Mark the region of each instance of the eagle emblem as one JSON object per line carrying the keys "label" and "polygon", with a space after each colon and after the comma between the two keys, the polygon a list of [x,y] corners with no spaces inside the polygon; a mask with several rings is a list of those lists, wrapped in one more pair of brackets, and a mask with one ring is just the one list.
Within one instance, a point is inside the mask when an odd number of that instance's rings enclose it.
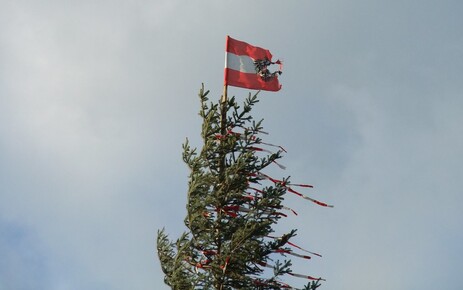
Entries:
{"label": "eagle emblem", "polygon": [[276,77],[276,75],[281,75],[283,71],[279,70],[278,70],[274,72],[270,72],[269,68],[267,67],[273,64],[279,64],[281,68],[281,63],[278,59],[276,62],[271,62],[268,58],[264,58],[264,59],[255,60],[254,63],[256,72],[261,78],[263,80],[266,82],[270,81]]}

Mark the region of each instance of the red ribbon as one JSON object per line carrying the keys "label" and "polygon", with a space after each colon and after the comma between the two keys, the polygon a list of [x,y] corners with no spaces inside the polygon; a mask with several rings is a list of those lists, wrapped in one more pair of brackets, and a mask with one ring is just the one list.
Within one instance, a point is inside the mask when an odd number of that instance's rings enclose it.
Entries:
{"label": "red ribbon", "polygon": [[289,241],[287,243],[290,245],[303,251],[317,256],[322,257],[320,254],[308,251],[309,250],[306,250],[299,246]]}
{"label": "red ribbon", "polygon": [[319,277],[320,278],[317,278],[307,275],[292,273],[287,273],[290,275],[295,277],[304,278],[311,280],[319,280],[326,281],[326,280]]}
{"label": "red ribbon", "polygon": [[318,205],[326,207],[334,207],[333,205],[329,205],[325,203],[319,201],[309,197],[298,192],[289,187],[287,187],[288,191],[297,195]]}
{"label": "red ribbon", "polygon": [[311,259],[311,257],[310,256],[298,254],[293,252],[289,250],[283,249],[278,249],[274,251],[277,253],[287,254],[302,258],[307,259]]}

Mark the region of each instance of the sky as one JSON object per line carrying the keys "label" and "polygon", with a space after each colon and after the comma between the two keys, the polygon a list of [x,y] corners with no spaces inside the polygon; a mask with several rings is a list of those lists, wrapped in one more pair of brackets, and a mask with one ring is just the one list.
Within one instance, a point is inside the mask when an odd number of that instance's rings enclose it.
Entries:
{"label": "sky", "polygon": [[[285,203],[300,213],[279,223],[278,230],[298,229],[297,243],[322,254],[323,258],[294,262],[294,272],[325,277],[324,290],[406,290],[461,290],[463,261],[463,126],[463,30],[463,2],[454,0],[388,1],[368,0],[252,1],[110,1],[2,0],[0,10],[0,290],[87,290],[166,289],[155,249],[156,231],[164,227],[173,239],[183,233],[188,171],[181,159],[181,146],[187,136],[193,145],[201,147],[198,92],[203,82],[214,100],[222,94],[225,35],[267,48],[284,63],[281,92],[261,92],[253,117],[264,120],[267,142],[283,145],[289,151],[281,161],[288,170],[275,169],[274,176],[291,176],[292,181],[316,185],[307,195],[336,205],[329,210],[288,195]],[[231,87],[228,93],[243,99],[250,91]],[[306,281],[287,279],[299,287]]]}

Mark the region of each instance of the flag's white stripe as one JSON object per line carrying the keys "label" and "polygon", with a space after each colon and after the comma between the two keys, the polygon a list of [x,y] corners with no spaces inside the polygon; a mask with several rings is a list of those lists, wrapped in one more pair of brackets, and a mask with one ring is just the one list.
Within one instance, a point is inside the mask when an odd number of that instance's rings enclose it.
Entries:
{"label": "flag's white stripe", "polygon": [[239,71],[243,73],[256,73],[255,67],[253,59],[246,55],[236,55],[232,53],[226,52],[225,58],[226,60],[225,67],[234,70]]}

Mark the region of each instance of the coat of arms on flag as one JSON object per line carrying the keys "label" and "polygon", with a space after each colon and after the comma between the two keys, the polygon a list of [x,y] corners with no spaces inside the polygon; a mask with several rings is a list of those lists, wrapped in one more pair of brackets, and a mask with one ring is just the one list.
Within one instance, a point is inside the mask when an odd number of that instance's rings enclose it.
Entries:
{"label": "coat of arms on flag", "polygon": [[[227,36],[226,43],[225,69],[224,76],[224,86],[228,85],[252,89],[271,91],[279,91],[281,87],[277,77],[282,73],[282,65],[281,61],[272,62],[272,55],[269,50],[254,46],[242,41],[237,40]],[[279,70],[271,72],[268,67],[274,64],[279,65]]]}

